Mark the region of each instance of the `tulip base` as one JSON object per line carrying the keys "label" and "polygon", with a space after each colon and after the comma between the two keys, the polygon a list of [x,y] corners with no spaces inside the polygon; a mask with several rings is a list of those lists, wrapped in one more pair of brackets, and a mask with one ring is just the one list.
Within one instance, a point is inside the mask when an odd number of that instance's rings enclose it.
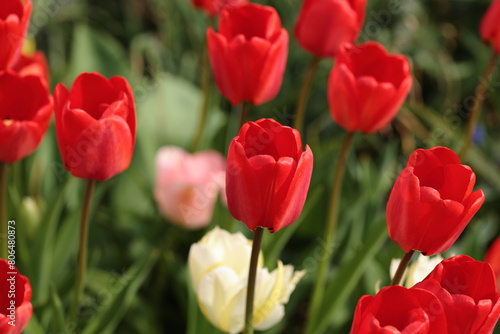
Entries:
{"label": "tulip base", "polygon": [[80,301],[80,298],[83,292],[87,266],[87,250],[88,236],[89,214],[92,195],[95,184],[95,180],[87,180],[87,184],[83,203],[79,237],[79,242],[78,263],[76,280],[74,290],[74,294],[69,316],[69,321],[71,322],[75,321]]}
{"label": "tulip base", "polygon": [[245,314],[245,321],[244,334],[254,334],[253,321],[253,316],[254,300],[256,280],[256,276],[258,261],[261,245],[264,229],[261,227],[257,227],[254,233],[251,255],[249,271],[247,290],[247,294]]}

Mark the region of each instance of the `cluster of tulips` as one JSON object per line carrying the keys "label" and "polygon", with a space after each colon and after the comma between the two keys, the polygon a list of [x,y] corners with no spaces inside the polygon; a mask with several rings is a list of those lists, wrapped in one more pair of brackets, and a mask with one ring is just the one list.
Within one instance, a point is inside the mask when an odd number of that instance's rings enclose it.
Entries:
{"label": "cluster of tulips", "polygon": [[[278,262],[273,272],[264,267],[260,245],[265,229],[274,234],[294,223],[304,207],[313,170],[313,150],[302,143],[301,134],[311,81],[320,58],[335,58],[335,63],[328,80],[328,103],[333,120],[346,131],[334,176],[324,236],[325,244],[308,307],[306,334],[318,333],[317,324],[328,276],[339,213],[339,202],[346,159],[355,133],[371,134],[387,127],[401,108],[412,86],[411,68],[406,56],[388,53],[378,42],[355,43],[364,23],[366,0],[304,0],[293,33],[300,46],[314,56],[302,87],[293,129],[269,118],[246,122],[250,105],[260,105],[277,97],[286,67],[289,37],[275,8],[239,0],[193,0],[193,5],[218,18],[218,30],[209,27],[206,34],[209,62],[218,90],[234,106],[241,105],[241,127],[228,146],[226,158],[213,150],[190,154],[178,147],[163,147],[157,154],[157,181],[154,195],[161,213],[171,221],[190,229],[202,228],[211,222],[214,205],[219,195],[233,217],[254,232],[252,243],[240,233],[231,233],[216,226],[189,249],[188,263],[190,278],[201,311],[214,326],[225,332],[234,333],[269,329],[283,318],[290,295],[306,272]],[[22,50],[32,9],[32,0],[3,0],[0,11],[0,176],[0,333],[17,334],[22,332],[33,313],[29,278],[21,275],[7,255],[16,251],[8,247],[5,183],[8,166],[32,154],[39,145],[54,113],[57,142],[64,167],[74,176],[88,181],[82,208],[76,281],[67,319],[75,321],[85,285],[90,201],[96,181],[105,181],[129,168],[136,140],[136,113],[132,89],[125,78],[117,76],[108,79],[98,73],[81,73],[69,89],[58,83],[52,96],[49,91],[49,72],[45,57],[39,51],[29,54]],[[500,315],[500,301],[494,269],[500,272],[500,242],[488,255],[488,264],[464,255],[456,255],[424,270],[423,276],[411,282],[405,272],[415,251],[427,257],[445,252],[454,244],[486,199],[484,193],[474,189],[476,177],[471,168],[459,162],[467,155],[471,137],[466,137],[460,156],[446,147],[416,149],[397,178],[387,201],[386,215],[388,235],[404,252],[390,285],[360,298],[354,311],[351,333],[452,333],[481,334],[492,333]],[[495,0],[484,17],[480,30],[482,39],[494,48],[493,62],[500,51],[500,0]],[[11,287],[7,279],[14,275],[16,296],[8,298]],[[480,109],[481,98],[476,98],[476,114]],[[480,92],[491,73],[486,73]],[[14,317],[10,309],[12,299],[15,307]],[[406,286],[400,285],[406,276]]]}

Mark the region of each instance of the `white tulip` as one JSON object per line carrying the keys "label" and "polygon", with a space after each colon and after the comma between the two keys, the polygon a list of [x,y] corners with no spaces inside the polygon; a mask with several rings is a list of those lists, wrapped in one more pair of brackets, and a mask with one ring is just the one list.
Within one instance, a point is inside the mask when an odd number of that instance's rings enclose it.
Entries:
{"label": "white tulip", "polygon": [[[408,288],[412,287],[417,283],[423,280],[443,259],[440,255],[430,257],[419,254],[418,258],[408,267],[402,280],[402,282],[405,282],[404,286]],[[391,277],[393,277],[401,260],[402,259],[393,259],[391,262],[390,269]]]}
{"label": "white tulip", "polygon": [[[201,311],[214,326],[223,331],[233,334],[243,330],[248,272],[252,242],[239,233],[232,234],[217,227],[205,235],[199,242],[192,245],[190,249],[188,260],[190,274],[194,290],[196,294]],[[263,266],[262,254],[260,254],[256,282],[254,309],[254,328],[258,330],[265,330],[277,324],[282,318],[284,314],[284,307],[299,280],[303,277],[305,271],[294,272],[293,265],[284,265],[279,261],[276,269],[271,272]]]}

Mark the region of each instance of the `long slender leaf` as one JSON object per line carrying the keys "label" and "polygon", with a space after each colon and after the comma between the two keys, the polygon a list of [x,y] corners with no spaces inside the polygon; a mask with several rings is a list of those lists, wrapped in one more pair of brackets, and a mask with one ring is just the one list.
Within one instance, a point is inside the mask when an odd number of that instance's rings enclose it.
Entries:
{"label": "long slender leaf", "polygon": [[146,260],[141,259],[128,270],[124,275],[124,283],[122,287],[112,298],[109,302],[102,306],[97,315],[84,329],[82,334],[112,334],[115,330],[126,311],[131,304],[138,290],[150,271],[158,256],[158,252],[154,250]]}

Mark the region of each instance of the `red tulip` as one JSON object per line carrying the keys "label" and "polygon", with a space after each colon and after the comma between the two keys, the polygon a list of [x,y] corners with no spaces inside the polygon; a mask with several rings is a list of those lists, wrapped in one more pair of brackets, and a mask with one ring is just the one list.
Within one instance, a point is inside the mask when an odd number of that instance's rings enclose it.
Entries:
{"label": "red tulip", "polygon": [[40,51],[36,51],[33,55],[21,55],[12,68],[12,70],[18,73],[22,76],[26,76],[31,75],[39,77],[43,84],[44,84],[47,88],[50,80],[49,77],[49,68],[44,54]]}
{"label": "red tulip", "polygon": [[288,33],[281,26],[281,22],[276,10],[272,7],[249,3],[239,7],[224,10],[220,15],[218,34],[212,28],[208,29],[207,34],[210,62],[217,86],[223,95],[235,106],[245,100],[255,105],[259,105],[272,99],[278,94],[282,81],[285,68],[288,49]]}
{"label": "red tulip", "polygon": [[481,22],[480,27],[480,35],[483,40],[491,45],[496,53],[500,53],[500,27],[499,23],[500,17],[500,0],[495,0],[489,7],[484,16]]}
{"label": "red tulip", "polygon": [[391,55],[387,53],[383,46],[375,42],[369,42],[355,46],[346,44],[339,48],[335,64],[330,75],[328,87],[328,97],[331,114],[335,121],[349,132],[360,131],[366,134],[381,130],[391,122],[404,102],[412,84],[408,60],[403,55]]}
{"label": "red tulip", "polygon": [[350,333],[353,334],[385,333],[390,334],[402,333],[409,334],[440,334],[449,333],[447,330],[446,318],[442,306],[436,296],[429,292],[421,289],[408,289],[398,285],[382,288],[375,296],[365,295],[358,302],[355,312],[353,322]]}
{"label": "red tulip", "polygon": [[318,57],[334,57],[342,43],[354,43],[360,32],[364,21],[366,5],[366,0],[304,0],[294,30],[294,34],[301,47]]}
{"label": "red tulip", "polygon": [[82,73],[75,81],[70,92],[62,83],[57,86],[55,92],[55,114],[57,141],[65,168],[77,177],[102,181],[110,178],[128,168],[132,157],[135,143],[136,123],[135,106],[131,88],[125,78],[117,76],[108,79],[97,73]]}
{"label": "red tulip", "polygon": [[31,302],[32,290],[28,278],[20,274],[18,270],[4,259],[0,259],[0,333],[5,334],[20,334],[30,319],[32,314],[32,306]]}
{"label": "red tulip", "polygon": [[398,177],[392,190],[387,205],[386,215],[389,237],[405,251],[417,250],[428,256],[446,251],[457,239],[473,216],[479,209],[484,201],[484,193],[480,190],[472,192],[475,182],[475,175],[469,166],[461,165],[458,156],[448,148],[440,147],[435,147],[427,150],[421,149],[416,150],[410,157],[407,165]]}
{"label": "red tulip", "polygon": [[485,256],[484,261],[490,264],[492,267],[494,271],[499,289],[500,289],[500,237],[498,237],[493,243],[488,250]]}
{"label": "red tulip", "polygon": [[206,12],[210,16],[217,16],[225,7],[232,8],[237,7],[242,5],[248,2],[248,0],[191,0],[193,6]]}
{"label": "red tulip", "polygon": [[500,316],[500,300],[494,273],[490,265],[473,259],[467,256],[459,255],[443,261],[433,270],[425,280],[416,284],[414,288],[425,289],[436,295],[442,303],[447,319],[449,333],[486,334],[492,332]]}
{"label": "red tulip", "polygon": [[28,27],[31,14],[32,6],[31,0],[21,1],[23,0],[2,0],[2,3],[0,7],[0,45],[2,45],[0,53],[0,70],[10,68],[20,55]]}
{"label": "red tulip", "polygon": [[31,76],[23,77],[12,71],[0,71],[0,161],[10,163],[20,160],[34,152],[40,143],[49,125],[53,107],[52,97],[50,96],[46,86],[44,86],[38,77]]}
{"label": "red tulip", "polygon": [[228,151],[226,175],[226,191],[228,207],[233,217],[243,222],[249,229],[254,230],[258,227],[268,228],[272,233],[293,223],[298,217],[303,207],[306,198],[312,172],[313,162],[313,155],[308,145],[303,153],[300,135],[298,131],[289,127],[283,126],[271,119],[262,119],[255,122],[249,122],[243,125],[238,136],[231,141]]}

